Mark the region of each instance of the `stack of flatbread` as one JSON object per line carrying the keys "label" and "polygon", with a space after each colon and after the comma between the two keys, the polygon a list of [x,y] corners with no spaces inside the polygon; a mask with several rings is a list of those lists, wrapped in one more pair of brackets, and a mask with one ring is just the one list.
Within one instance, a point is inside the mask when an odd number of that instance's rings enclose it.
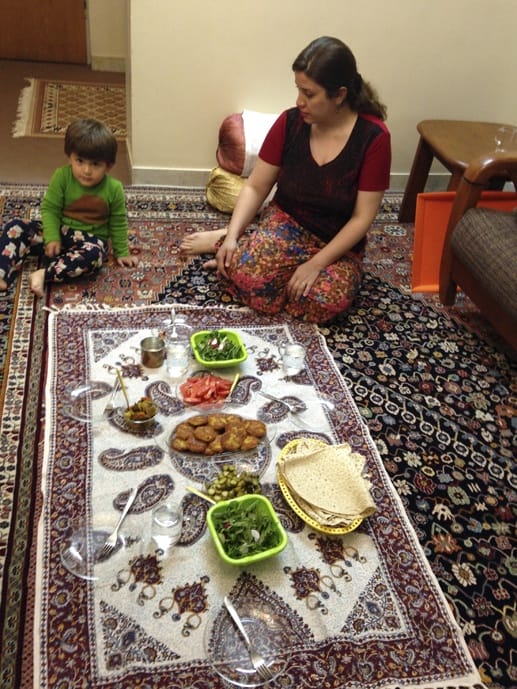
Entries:
{"label": "stack of flatbread", "polygon": [[308,438],[299,441],[280,456],[278,464],[278,472],[287,486],[293,499],[306,514],[324,526],[345,527],[355,520],[364,518],[372,514],[376,508],[370,493],[370,484],[363,474],[365,462],[364,456],[353,451],[348,443],[335,446],[326,445],[312,439]]}

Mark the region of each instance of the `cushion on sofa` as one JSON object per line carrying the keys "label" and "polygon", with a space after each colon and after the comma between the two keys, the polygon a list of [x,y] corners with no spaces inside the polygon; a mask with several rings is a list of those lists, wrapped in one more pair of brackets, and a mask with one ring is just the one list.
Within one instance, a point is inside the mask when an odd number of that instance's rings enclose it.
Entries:
{"label": "cushion on sofa", "polygon": [[517,320],[517,217],[514,213],[479,207],[468,209],[452,233],[451,250],[471,272],[478,277],[479,281],[510,315],[512,319]]}

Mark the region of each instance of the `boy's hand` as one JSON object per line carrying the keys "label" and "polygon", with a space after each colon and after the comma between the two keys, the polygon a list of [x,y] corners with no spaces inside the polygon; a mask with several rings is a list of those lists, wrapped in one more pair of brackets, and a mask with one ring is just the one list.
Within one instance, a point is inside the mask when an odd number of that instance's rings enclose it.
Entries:
{"label": "boy's hand", "polygon": [[57,241],[51,241],[45,245],[45,256],[48,258],[53,258],[61,253],[61,242]]}
{"label": "boy's hand", "polygon": [[136,267],[138,264],[138,257],[134,256],[124,256],[116,258],[116,260],[117,264],[122,267],[122,266],[131,267]]}

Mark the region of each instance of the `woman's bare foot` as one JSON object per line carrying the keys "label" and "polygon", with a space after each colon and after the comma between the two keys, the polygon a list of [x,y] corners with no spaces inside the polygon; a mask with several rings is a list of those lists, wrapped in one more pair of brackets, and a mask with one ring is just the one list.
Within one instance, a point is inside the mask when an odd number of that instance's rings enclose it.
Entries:
{"label": "woman's bare foot", "polygon": [[33,272],[30,276],[29,281],[31,290],[35,295],[39,297],[43,297],[44,292],[45,276],[45,269],[40,269]]}
{"label": "woman's bare foot", "polygon": [[180,253],[185,255],[194,256],[209,253],[215,253],[216,247],[216,243],[226,235],[226,228],[221,228],[223,229],[203,231],[185,235],[180,244]]}
{"label": "woman's bare foot", "polygon": [[2,292],[7,290],[8,288],[6,281],[0,278],[0,291]]}

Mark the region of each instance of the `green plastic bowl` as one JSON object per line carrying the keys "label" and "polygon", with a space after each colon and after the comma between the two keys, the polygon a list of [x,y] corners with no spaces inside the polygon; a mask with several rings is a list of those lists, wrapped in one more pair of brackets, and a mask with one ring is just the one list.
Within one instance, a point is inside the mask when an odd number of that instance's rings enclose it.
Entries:
{"label": "green plastic bowl", "polygon": [[[240,336],[237,332],[231,330],[219,329],[199,331],[191,335],[191,344],[195,359],[200,364],[205,367],[213,369],[220,368],[227,368],[238,365],[247,359],[247,352]],[[226,337],[233,343],[240,347],[241,353],[238,357],[228,360],[206,360],[202,358],[198,348],[201,341],[214,330]]]}
{"label": "green plastic bowl", "polygon": [[[267,559],[280,553],[287,546],[287,535],[271,503],[267,498],[260,494],[248,494],[229,500],[219,502],[211,507],[208,511],[207,516],[207,525],[216,549],[222,560],[229,564],[243,566],[251,564]],[[219,517],[227,511],[228,507],[231,503],[239,503],[245,505],[249,503],[256,503],[256,509],[262,514],[267,516],[271,523],[277,535],[277,542],[275,546],[251,555],[238,558],[232,558],[227,554],[216,530],[214,522],[214,518]]]}

